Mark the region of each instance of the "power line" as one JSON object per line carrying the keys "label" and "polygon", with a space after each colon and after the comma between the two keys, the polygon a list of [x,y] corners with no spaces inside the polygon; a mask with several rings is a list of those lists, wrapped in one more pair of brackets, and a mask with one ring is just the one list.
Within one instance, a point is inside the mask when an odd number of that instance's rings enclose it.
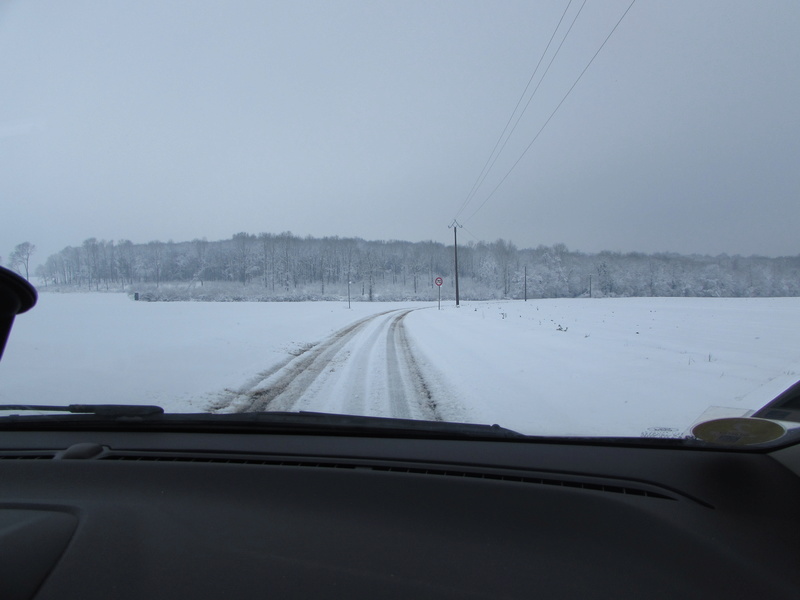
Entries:
{"label": "power line", "polygon": [[621,16],[610,32],[572,85],[538,131],[532,140],[500,181],[480,205],[464,222],[471,220],[494,195],[532,146],[560,108],[564,102],[604,47],[634,4],[637,0],[632,0],[630,4]]}
{"label": "power line", "polygon": [[543,52],[539,59],[535,68],[506,123],[491,152],[466,198],[454,217],[457,219],[472,199],[488,173],[487,167],[492,159],[511,122],[537,73],[540,66],[555,37],[558,30],[573,1],[569,1],[556,26]]}
{"label": "power line", "polygon": [[586,4],[587,0],[583,0],[583,3],[575,15],[559,45],[549,62],[543,74],[525,106],[517,118],[511,130],[497,153],[479,183],[478,188],[482,184],[488,174],[491,170],[509,141],[511,136],[515,130],[521,119],[537,92],[568,36]]}
{"label": "power line", "polygon": [[483,240],[478,239],[478,237],[472,232],[468,229],[462,225],[461,224],[461,228],[469,234],[476,242],[480,243]]}

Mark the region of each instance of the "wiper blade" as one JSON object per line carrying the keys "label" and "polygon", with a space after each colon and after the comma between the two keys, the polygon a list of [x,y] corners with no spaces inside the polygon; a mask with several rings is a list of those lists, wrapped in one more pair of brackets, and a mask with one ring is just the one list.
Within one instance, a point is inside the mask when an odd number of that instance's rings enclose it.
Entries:
{"label": "wiper blade", "polygon": [[[161,419],[162,423],[176,419],[175,423],[189,427],[194,426],[201,428],[205,426],[218,430],[248,430],[256,432],[289,433],[309,433],[316,434],[417,437],[436,438],[527,438],[524,434],[496,425],[410,419],[302,411],[295,412],[272,411],[218,414],[167,414]],[[185,421],[179,422],[181,416]]]}
{"label": "wiper blade", "polygon": [[83,414],[93,414],[106,417],[134,417],[164,414],[163,407],[152,405],[114,405],[72,404],[67,406],[51,405],[0,405],[0,411],[30,411],[65,412]]}
{"label": "wiper blade", "polygon": [[216,414],[204,413],[165,413],[159,406],[119,405],[82,405],[56,406],[28,405],[0,405],[0,411],[57,411],[92,415],[91,419],[75,415],[11,415],[0,418],[0,429],[36,428],[75,429],[104,427],[132,427],[136,430],[160,431],[219,432],[239,432],[283,434],[317,434],[404,437],[489,439],[528,438],[523,434],[495,425],[418,420],[311,412],[263,412]]}
{"label": "wiper blade", "polygon": [[252,417],[259,419],[266,415],[274,415],[279,419],[293,420],[299,424],[340,427],[349,427],[377,431],[414,433],[452,434],[469,437],[486,437],[513,438],[528,437],[523,434],[496,424],[482,424],[423,420],[338,414],[303,411],[295,413],[286,412],[278,413],[243,413],[237,416],[244,417]]}

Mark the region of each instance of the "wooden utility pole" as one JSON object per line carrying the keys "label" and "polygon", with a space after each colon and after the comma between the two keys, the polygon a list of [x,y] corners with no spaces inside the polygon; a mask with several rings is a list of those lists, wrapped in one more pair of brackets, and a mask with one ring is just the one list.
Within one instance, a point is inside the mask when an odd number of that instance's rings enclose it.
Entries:
{"label": "wooden utility pole", "polygon": [[454,232],[454,249],[455,271],[455,289],[456,307],[460,306],[459,287],[458,259],[457,244],[457,229],[463,227],[462,225],[458,224],[457,220],[454,220],[452,224],[447,228],[452,228]]}
{"label": "wooden utility pole", "polygon": [[526,303],[527,299],[527,266],[525,266],[524,269],[524,300]]}

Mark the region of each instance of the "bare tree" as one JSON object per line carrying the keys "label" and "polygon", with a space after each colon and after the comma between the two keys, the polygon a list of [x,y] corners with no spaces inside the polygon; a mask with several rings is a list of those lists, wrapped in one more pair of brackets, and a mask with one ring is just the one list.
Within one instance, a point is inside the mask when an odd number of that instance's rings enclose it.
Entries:
{"label": "bare tree", "polygon": [[136,259],[137,251],[133,243],[129,240],[120,240],[117,244],[117,266],[124,285],[126,279],[129,284],[133,284],[133,280],[136,275],[137,260]]}
{"label": "bare tree", "polygon": [[252,270],[256,263],[255,248],[256,236],[242,232],[234,235],[232,239],[233,245],[232,251],[233,271],[233,275],[245,286]]}
{"label": "bare tree", "polygon": [[10,266],[25,277],[27,279],[29,279],[29,267],[30,259],[36,248],[34,245],[27,241],[18,244],[12,252],[9,258]]}
{"label": "bare tree", "polygon": [[207,267],[208,267],[207,260],[208,242],[205,237],[201,239],[194,239],[192,243],[194,250],[196,261],[196,270],[193,275],[193,279],[199,280],[201,287],[203,286]]}
{"label": "bare tree", "polygon": [[152,241],[147,244],[148,253],[147,260],[148,265],[155,280],[156,287],[159,287],[160,283],[164,260],[164,244],[158,240]]}
{"label": "bare tree", "polygon": [[93,281],[97,289],[99,289],[99,277],[100,267],[99,246],[96,238],[88,238],[83,243],[82,248],[86,262],[88,276],[90,287]]}

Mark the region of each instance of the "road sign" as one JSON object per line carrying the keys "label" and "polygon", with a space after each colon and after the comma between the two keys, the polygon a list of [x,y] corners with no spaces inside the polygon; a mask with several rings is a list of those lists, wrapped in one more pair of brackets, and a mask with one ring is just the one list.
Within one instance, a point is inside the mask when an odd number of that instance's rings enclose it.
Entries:
{"label": "road sign", "polygon": [[437,277],[435,280],[435,284],[440,287],[443,283],[443,279],[441,277]]}

